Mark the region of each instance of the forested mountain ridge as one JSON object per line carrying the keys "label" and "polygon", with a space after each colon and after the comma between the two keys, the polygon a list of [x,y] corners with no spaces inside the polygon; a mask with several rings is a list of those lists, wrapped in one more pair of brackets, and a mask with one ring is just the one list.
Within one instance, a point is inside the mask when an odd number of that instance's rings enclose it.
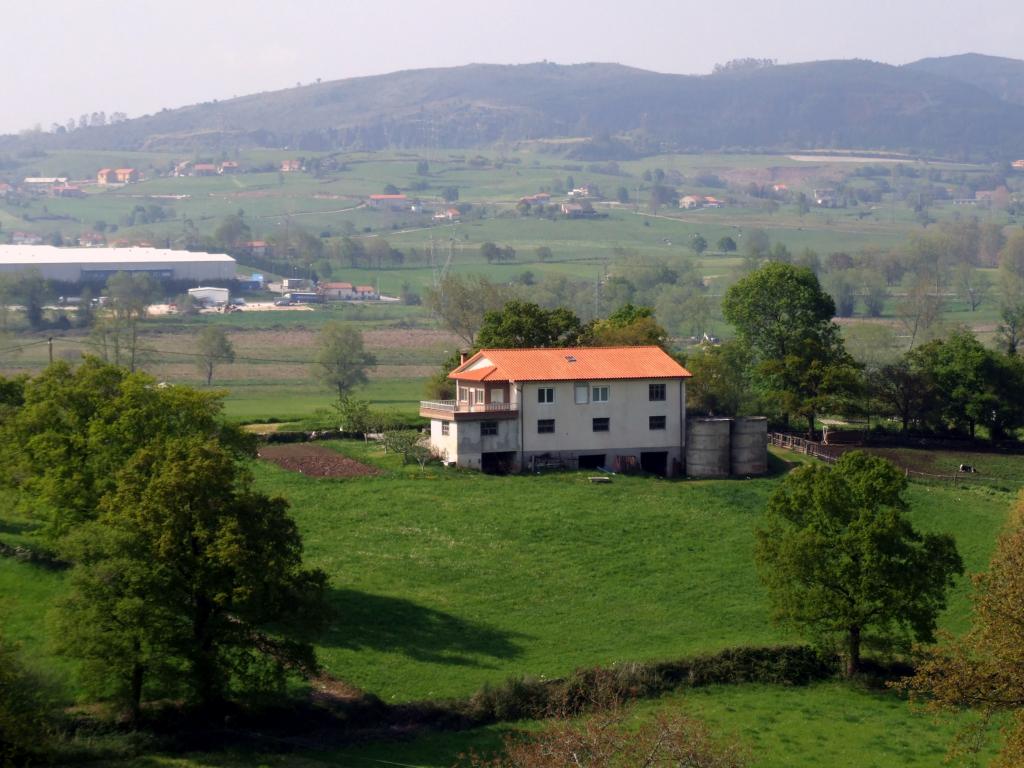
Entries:
{"label": "forested mountain ridge", "polygon": [[[210,150],[238,147],[289,147],[297,150],[378,149],[410,147],[475,148],[506,142],[565,137],[593,138],[594,142],[579,149],[593,157],[667,151],[772,150],[831,148],[905,151],[959,158],[1004,158],[1024,156],[1024,105],[1007,100],[1024,91],[1024,62],[998,60],[1000,67],[973,57],[960,67],[931,59],[900,67],[861,60],[843,60],[728,70],[704,76],[662,74],[613,64],[468,65],[454,68],[416,70],[320,83],[173,109],[111,125],[0,138],[0,152],[16,151],[30,145],[37,148]],[[996,68],[1003,73],[998,81],[983,74]],[[942,69],[959,72],[963,77],[935,73]],[[1014,80],[1015,65],[1023,72]]]}
{"label": "forested mountain ridge", "polygon": [[968,53],[953,56],[923,59],[906,65],[906,67],[971,84],[984,90],[1004,101],[1024,106],[1024,60],[990,56],[973,53]]}

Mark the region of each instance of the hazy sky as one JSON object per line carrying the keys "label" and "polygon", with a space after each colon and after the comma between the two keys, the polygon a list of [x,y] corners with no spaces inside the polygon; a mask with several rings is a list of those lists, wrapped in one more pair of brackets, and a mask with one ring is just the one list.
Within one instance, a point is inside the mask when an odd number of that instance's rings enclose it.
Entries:
{"label": "hazy sky", "polygon": [[0,0],[4,66],[0,70],[0,132],[9,132],[101,110],[137,116],[170,107],[304,83],[413,68],[482,62],[516,63],[546,60],[564,63],[611,61],[664,72],[707,73],[716,62],[747,56],[773,58],[783,63],[829,58],[865,58],[897,64],[922,58],[970,51],[1024,58],[1024,1],[992,0],[979,4],[949,0],[589,0],[193,0]]}

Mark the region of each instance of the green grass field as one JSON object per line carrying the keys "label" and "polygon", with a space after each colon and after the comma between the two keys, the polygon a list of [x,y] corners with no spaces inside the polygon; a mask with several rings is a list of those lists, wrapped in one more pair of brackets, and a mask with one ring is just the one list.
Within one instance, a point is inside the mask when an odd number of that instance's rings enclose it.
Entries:
{"label": "green grass field", "polygon": [[[435,467],[424,472],[359,441],[327,444],[385,471],[378,477],[316,480],[257,461],[254,467],[258,488],[287,497],[305,540],[307,561],[329,573],[334,621],[318,645],[326,671],[392,701],[466,696],[481,685],[519,674],[559,676],[581,666],[679,657],[739,644],[762,644],[799,640],[772,624],[752,560],[753,531],[778,476],[746,481],[675,481],[619,476],[609,485],[597,486],[575,473],[500,478]],[[758,756],[757,766],[812,765],[826,755],[838,765],[927,765],[941,754],[952,730],[912,717],[898,697],[832,684],[803,689],[721,688],[695,692],[641,709],[682,706],[748,743]],[[911,484],[911,518],[921,529],[953,532],[970,573],[984,568],[1013,496],[1002,490]],[[77,696],[72,663],[54,657],[48,642],[47,612],[64,588],[66,576],[3,558],[0,562],[0,609],[6,634],[23,644],[32,663],[60,679],[69,701]],[[385,744],[324,755],[259,756],[260,764],[305,766],[308,760],[359,766],[358,759],[393,759],[413,765],[451,765],[453,755],[469,746],[494,747],[502,728],[464,734],[435,735],[408,745]],[[185,758],[148,757],[131,765],[242,765],[254,755],[229,753]],[[965,630],[969,616],[968,581],[959,580],[940,625],[956,633]],[[0,514],[0,541],[32,542],[32,531],[24,518]]]}

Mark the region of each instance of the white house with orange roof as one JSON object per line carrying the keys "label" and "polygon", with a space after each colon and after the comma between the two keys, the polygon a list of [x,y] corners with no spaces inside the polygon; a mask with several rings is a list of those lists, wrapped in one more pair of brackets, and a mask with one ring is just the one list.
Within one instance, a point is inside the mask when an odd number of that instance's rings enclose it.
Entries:
{"label": "white house with orange roof", "polygon": [[431,421],[430,442],[432,449],[450,464],[487,471],[526,471],[541,466],[561,466],[574,469],[606,467],[619,470],[636,467],[659,475],[680,475],[685,453],[686,380],[691,374],[658,346],[534,349],[481,349],[448,375],[456,384],[455,400],[421,402],[420,413]]}

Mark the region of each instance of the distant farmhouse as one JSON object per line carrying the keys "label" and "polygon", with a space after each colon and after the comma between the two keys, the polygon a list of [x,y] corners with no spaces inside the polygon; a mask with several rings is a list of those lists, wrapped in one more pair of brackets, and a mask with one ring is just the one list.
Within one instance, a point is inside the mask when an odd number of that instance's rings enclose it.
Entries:
{"label": "distant farmhouse", "polygon": [[815,189],[813,192],[813,200],[815,205],[819,207],[830,208],[835,208],[838,204],[838,197],[835,189]]}
{"label": "distant farmhouse", "polygon": [[456,221],[460,219],[461,213],[457,208],[450,207],[440,211],[436,212],[433,217],[434,220]]}
{"label": "distant farmhouse", "polygon": [[721,200],[712,196],[688,195],[679,198],[678,207],[681,209],[718,208],[724,207],[725,203]]}
{"label": "distant farmhouse", "polygon": [[97,184],[101,185],[120,184],[125,184],[139,181],[141,177],[140,173],[137,169],[131,168],[122,168],[116,169],[104,168],[97,171]]}
{"label": "distant farmhouse", "polygon": [[407,210],[410,206],[410,202],[406,195],[402,194],[371,194],[367,200],[367,205],[372,208],[390,210]]}
{"label": "distant farmhouse", "polygon": [[280,172],[298,172],[302,170],[302,162],[298,159],[287,159],[280,162]]}
{"label": "distant farmhouse", "polygon": [[317,285],[317,291],[325,301],[337,300],[347,300],[354,299],[356,295],[355,293],[354,286],[351,282],[324,282]]}
{"label": "distant farmhouse", "polygon": [[85,197],[85,192],[81,187],[64,183],[62,184],[56,184],[50,187],[49,191],[50,197],[61,198],[81,198]]}
{"label": "distant farmhouse", "polygon": [[380,298],[378,291],[375,287],[368,285],[355,285],[350,282],[342,282],[322,282],[317,285],[317,293],[322,301],[376,300]]}
{"label": "distant farmhouse", "polygon": [[30,269],[37,270],[43,279],[69,283],[104,282],[118,272],[146,273],[160,279],[201,282],[234,280],[236,263],[229,255],[138,247],[120,248],[96,247],[66,248],[38,245],[43,239],[17,232],[13,238],[14,245],[0,245],[0,273],[15,273]]}
{"label": "distant farmhouse", "polygon": [[547,193],[538,193],[533,195],[521,197],[519,200],[520,203],[524,203],[530,205],[545,205],[551,201],[551,195]]}

